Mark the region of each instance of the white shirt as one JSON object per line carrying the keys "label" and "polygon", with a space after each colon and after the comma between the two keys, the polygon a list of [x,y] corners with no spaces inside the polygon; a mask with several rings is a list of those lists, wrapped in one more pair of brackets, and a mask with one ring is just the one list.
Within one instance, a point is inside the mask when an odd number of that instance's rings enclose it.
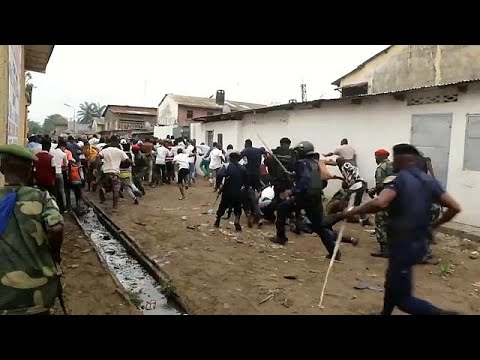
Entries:
{"label": "white shirt", "polygon": [[78,141],[77,144],[81,149],[84,145],[84,142],[82,141]]}
{"label": "white shirt", "polygon": [[214,148],[210,153],[210,161],[209,168],[213,170],[218,169],[222,166],[222,161],[223,155],[222,151],[216,148]]}
{"label": "white shirt", "polygon": [[54,158],[56,174],[62,174],[62,166],[66,166],[67,162],[67,155],[60,148],[50,149],[50,153]]}
{"label": "white shirt", "polygon": [[106,143],[98,143],[96,146],[99,152],[100,151],[101,151],[103,147],[107,145]]}
{"label": "white shirt", "polygon": [[99,139],[97,138],[92,138],[88,141],[90,145],[95,145],[99,143]]}
{"label": "white shirt", "polygon": [[174,160],[173,158],[174,163],[178,163],[179,165],[179,170],[182,169],[189,169],[189,157],[188,155],[184,153],[180,153],[180,154],[175,155]]}
{"label": "white shirt", "polygon": [[154,162],[158,165],[164,165],[166,162],[166,156],[168,155],[169,151],[166,147],[162,146],[161,146],[157,148],[156,162]]}
{"label": "white shirt", "polygon": [[103,157],[103,167],[102,169],[104,173],[108,173],[119,174],[120,172],[120,163],[123,161],[129,159],[125,152],[115,147],[109,147],[99,152],[99,154]]}
{"label": "white shirt", "polygon": [[[186,149],[186,153],[189,155],[191,155],[195,148],[194,146],[190,144]],[[188,160],[191,164],[195,162],[195,158],[194,156],[190,156]]]}
{"label": "white shirt", "polygon": [[339,148],[335,149],[334,154],[344,158],[346,160],[351,160],[355,157],[354,156],[356,153],[353,147],[347,144],[343,145],[342,144]]}
{"label": "white shirt", "polygon": [[207,154],[210,149],[211,148],[207,145],[199,145],[196,147],[200,149],[202,154],[205,155]]}

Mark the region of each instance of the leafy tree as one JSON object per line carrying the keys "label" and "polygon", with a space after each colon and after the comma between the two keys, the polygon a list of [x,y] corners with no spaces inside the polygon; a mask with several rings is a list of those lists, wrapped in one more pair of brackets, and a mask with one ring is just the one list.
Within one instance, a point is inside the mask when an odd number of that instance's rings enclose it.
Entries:
{"label": "leafy tree", "polygon": [[28,120],[28,133],[31,134],[39,134],[43,133],[43,127],[37,122],[30,120]]}
{"label": "leafy tree", "polygon": [[49,134],[55,130],[55,126],[60,125],[68,125],[68,119],[63,116],[59,114],[53,114],[44,119],[43,128],[44,133]]}
{"label": "leafy tree", "polygon": [[102,106],[97,103],[93,103],[85,102],[79,106],[80,110],[77,111],[78,122],[82,124],[90,124],[94,117],[101,117],[102,114],[106,106]]}

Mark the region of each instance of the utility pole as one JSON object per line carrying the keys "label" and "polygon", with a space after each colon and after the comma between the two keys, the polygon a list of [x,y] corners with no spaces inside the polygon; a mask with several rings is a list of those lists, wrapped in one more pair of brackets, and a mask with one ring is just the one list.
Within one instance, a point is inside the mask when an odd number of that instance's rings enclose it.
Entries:
{"label": "utility pole", "polygon": [[302,83],[301,86],[301,96],[302,102],[307,102],[307,97],[306,84]]}

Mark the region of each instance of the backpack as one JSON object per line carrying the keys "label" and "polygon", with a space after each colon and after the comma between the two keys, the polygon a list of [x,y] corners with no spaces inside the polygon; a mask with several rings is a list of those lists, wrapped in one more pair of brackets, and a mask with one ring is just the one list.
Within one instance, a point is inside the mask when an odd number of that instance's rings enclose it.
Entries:
{"label": "backpack", "polygon": [[7,227],[14,208],[16,203],[18,190],[8,193],[4,198],[0,200],[0,235],[4,235],[3,234]]}

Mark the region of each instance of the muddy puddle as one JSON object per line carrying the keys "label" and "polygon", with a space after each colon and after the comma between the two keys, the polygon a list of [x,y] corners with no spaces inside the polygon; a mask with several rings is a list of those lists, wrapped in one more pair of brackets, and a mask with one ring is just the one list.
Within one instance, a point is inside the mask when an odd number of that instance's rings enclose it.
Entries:
{"label": "muddy puddle", "polygon": [[89,208],[86,213],[78,217],[81,224],[100,251],[100,255],[106,260],[107,265],[122,285],[136,306],[141,309],[144,315],[183,315],[179,308],[166,298],[159,283],[145,270],[135,258],[130,255],[119,241],[113,237],[111,233],[101,224],[93,209]]}

